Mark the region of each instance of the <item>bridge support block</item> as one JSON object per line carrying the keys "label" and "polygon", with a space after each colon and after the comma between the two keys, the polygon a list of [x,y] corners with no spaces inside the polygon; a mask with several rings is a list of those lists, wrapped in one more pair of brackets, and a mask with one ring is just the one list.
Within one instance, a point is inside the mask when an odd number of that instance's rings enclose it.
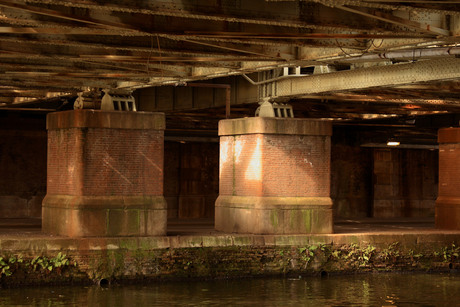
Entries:
{"label": "bridge support block", "polygon": [[439,150],[439,177],[438,196],[435,207],[435,222],[436,228],[443,229],[460,230],[460,128],[446,128],[439,130],[438,134]]}
{"label": "bridge support block", "polygon": [[332,202],[330,196],[330,154],[332,127],[330,122],[320,120],[255,117],[220,121],[219,125],[220,145],[220,179],[219,196],[216,202],[215,224],[216,230],[227,232],[262,234],[294,234],[333,233]]}
{"label": "bridge support block", "polygon": [[76,110],[48,114],[47,120],[48,142],[47,194],[42,204],[42,230],[47,233],[72,237],[95,236],[134,236],[166,235],[167,206],[163,196],[163,186],[164,132],[165,123],[164,114],[160,113],[132,112],[113,112],[89,110]]}

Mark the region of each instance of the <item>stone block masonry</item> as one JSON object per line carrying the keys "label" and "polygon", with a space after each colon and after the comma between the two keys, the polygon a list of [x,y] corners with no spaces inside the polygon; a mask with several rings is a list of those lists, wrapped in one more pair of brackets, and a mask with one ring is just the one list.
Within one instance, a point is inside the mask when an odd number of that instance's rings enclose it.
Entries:
{"label": "stone block masonry", "polygon": [[256,117],[221,121],[219,125],[220,145],[220,177],[219,196],[216,202],[216,229],[220,231],[241,233],[274,234],[332,233],[332,202],[330,198],[330,137],[332,133],[331,123],[325,121],[315,120]]}
{"label": "stone block masonry", "polygon": [[44,232],[75,237],[86,236],[127,236],[164,235],[166,231],[166,203],[163,196],[164,130],[165,122],[163,113],[127,112],[106,112],[91,110],[76,110],[49,114],[47,119],[48,145],[47,193],[42,206],[43,223],[42,227]]}
{"label": "stone block masonry", "polygon": [[438,136],[439,148],[439,180],[438,197],[436,201],[435,214],[435,218],[436,228],[447,229],[460,230],[460,128],[447,128],[439,130]]}

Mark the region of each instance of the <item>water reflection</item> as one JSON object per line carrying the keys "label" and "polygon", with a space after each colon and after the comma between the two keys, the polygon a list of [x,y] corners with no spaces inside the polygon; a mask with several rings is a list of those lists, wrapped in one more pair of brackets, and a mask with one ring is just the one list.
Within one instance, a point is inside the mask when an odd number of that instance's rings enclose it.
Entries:
{"label": "water reflection", "polygon": [[0,289],[0,306],[166,306],[220,306],[224,305],[239,306],[400,306],[460,306],[460,274],[373,274],[367,275],[334,276],[322,278],[317,277],[286,279],[275,279],[271,278],[199,282],[184,282],[152,283],[141,285],[110,286],[106,288],[97,286],[87,287],[47,287],[16,289]]}

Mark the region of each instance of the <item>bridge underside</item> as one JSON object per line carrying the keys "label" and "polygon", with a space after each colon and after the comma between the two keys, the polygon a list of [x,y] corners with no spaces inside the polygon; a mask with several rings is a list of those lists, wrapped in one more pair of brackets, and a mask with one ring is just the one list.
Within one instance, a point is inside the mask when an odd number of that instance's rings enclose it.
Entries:
{"label": "bridge underside", "polygon": [[[218,124],[219,120],[252,117],[263,99],[292,105],[295,117],[305,119],[324,119],[332,123],[330,185],[334,216],[341,218],[386,217],[434,217],[439,183],[444,177],[439,173],[438,128],[459,127],[460,113],[459,87],[460,81],[460,1],[407,1],[351,0],[343,1],[311,0],[200,1],[176,0],[134,2],[123,0],[102,3],[98,1],[0,0],[0,171],[7,176],[0,177],[0,217],[41,217],[41,202],[46,193],[46,160],[47,154],[45,116],[50,112],[71,110],[76,105],[82,108],[98,108],[105,90],[133,94],[139,111],[165,112],[164,149],[164,196],[168,206],[168,216],[174,218],[208,218],[214,216],[214,205],[219,193],[219,147]],[[389,139],[401,142],[398,148],[386,147]]]}

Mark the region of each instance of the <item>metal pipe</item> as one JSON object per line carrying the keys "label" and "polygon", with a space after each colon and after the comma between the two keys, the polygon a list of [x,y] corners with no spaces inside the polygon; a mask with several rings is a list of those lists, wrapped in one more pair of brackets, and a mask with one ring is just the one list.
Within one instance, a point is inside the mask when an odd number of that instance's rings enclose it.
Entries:
{"label": "metal pipe", "polygon": [[384,59],[414,59],[414,60],[426,57],[436,57],[452,55],[453,56],[460,55],[460,47],[445,47],[441,48],[434,48],[420,49],[408,50],[392,51],[383,53],[375,54],[367,54],[356,57],[346,58],[337,62],[344,63],[348,63],[362,61],[376,61]]}
{"label": "metal pipe", "polygon": [[242,74],[243,77],[253,85],[261,85],[269,83],[283,79],[288,78],[302,77],[309,76],[305,74],[289,75],[285,75],[270,79],[257,82],[254,81],[245,74]]}

